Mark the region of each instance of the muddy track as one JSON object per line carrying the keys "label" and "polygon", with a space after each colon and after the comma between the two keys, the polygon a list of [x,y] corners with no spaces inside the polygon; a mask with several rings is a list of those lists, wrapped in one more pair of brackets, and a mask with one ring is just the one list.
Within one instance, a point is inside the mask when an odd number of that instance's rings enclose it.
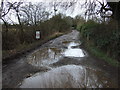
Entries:
{"label": "muddy track", "polygon": [[107,63],[92,56],[83,48],[81,48],[81,43],[79,39],[79,32],[75,30],[72,31],[72,32],[65,35],[59,37],[44,44],[37,49],[32,52],[31,52],[23,57],[13,60],[11,63],[3,65],[3,80],[2,78],[3,84],[3,88],[16,88],[14,87],[21,88],[37,88],[35,87],[42,88],[56,88],[54,87],[63,88],[72,88],[70,87],[77,88],[87,88],[85,87],[92,88],[90,87],[97,88],[95,87],[104,88],[118,88],[118,69],[110,66]]}

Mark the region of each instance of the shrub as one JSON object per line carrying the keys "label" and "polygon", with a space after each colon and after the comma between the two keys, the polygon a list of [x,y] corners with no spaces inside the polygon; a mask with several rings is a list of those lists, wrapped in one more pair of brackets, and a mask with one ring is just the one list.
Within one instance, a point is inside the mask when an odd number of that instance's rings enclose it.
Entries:
{"label": "shrub", "polygon": [[118,60],[120,60],[119,57],[120,59],[120,29],[115,28],[116,26],[115,22],[113,21],[111,21],[107,23],[103,23],[99,24],[101,23],[97,23],[94,21],[90,20],[88,21],[84,24],[82,25],[80,29],[82,37],[86,39],[87,40],[91,41],[97,48],[103,50],[101,51],[106,52],[106,54]]}

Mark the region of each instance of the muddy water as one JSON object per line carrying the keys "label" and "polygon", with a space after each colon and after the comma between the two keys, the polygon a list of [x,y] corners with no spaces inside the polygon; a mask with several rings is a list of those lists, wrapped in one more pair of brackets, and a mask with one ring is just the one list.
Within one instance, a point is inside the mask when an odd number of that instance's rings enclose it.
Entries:
{"label": "muddy water", "polygon": [[85,55],[86,54],[82,51],[83,50],[79,48],[80,43],[76,42],[72,42],[74,41],[68,43],[64,43],[63,41],[64,46],[65,44],[66,49],[58,48],[55,47],[43,48],[29,55],[27,58],[28,63],[34,66],[40,67],[43,66],[48,66],[59,61],[61,59],[65,57],[72,57],[70,58],[79,57],[84,57]]}
{"label": "muddy water", "polygon": [[[68,45],[68,49],[66,51],[65,49],[64,56],[69,57],[84,57],[85,56],[82,50],[83,49],[77,48],[77,47],[81,44],[78,43],[72,42]],[[72,48],[72,47],[76,47],[76,48]]]}
{"label": "muddy water", "polygon": [[[24,79],[20,84],[20,88],[94,88],[111,87],[115,87],[115,86],[110,79],[105,76],[105,73],[100,70],[94,69],[90,67],[88,67],[81,65],[76,65],[73,63],[66,65],[62,64],[64,65],[59,66],[59,62],[62,61],[64,62],[64,60],[67,56],[68,59],[67,60],[73,59],[74,61],[73,62],[76,62],[76,60],[80,60],[78,61],[80,62],[85,59],[80,59],[86,57],[87,57],[86,51],[85,53],[80,47],[80,45],[81,43],[77,41],[65,41],[61,43],[63,44],[65,48],[60,48],[52,46],[53,47],[48,47],[42,48],[39,50],[35,52],[34,52],[27,57],[27,61],[29,65],[30,64],[39,68],[44,67],[46,67],[50,69],[46,72],[40,72],[35,74],[30,77]],[[56,63],[58,63],[58,66],[54,67],[55,62]],[[73,58],[77,58],[77,59],[74,60],[75,59]]]}
{"label": "muddy water", "polygon": [[34,66],[39,67],[44,66],[48,66],[53,63],[57,62],[62,56],[62,54],[60,52],[62,51],[56,48],[43,48],[43,49],[38,51],[27,57],[27,59],[28,63]]}
{"label": "muddy water", "polygon": [[[96,71],[89,68],[84,67],[75,65],[64,65],[66,66],[57,67],[59,68],[54,68],[51,70],[47,72],[43,73],[38,73],[34,75],[33,76],[26,79],[25,79],[20,87],[23,88],[98,88],[105,87],[103,86],[109,87],[109,85],[107,81],[107,79],[103,79],[103,80],[99,78],[98,77],[97,75],[101,76],[97,73],[101,73],[100,71]],[[106,78],[105,76],[104,78]]]}

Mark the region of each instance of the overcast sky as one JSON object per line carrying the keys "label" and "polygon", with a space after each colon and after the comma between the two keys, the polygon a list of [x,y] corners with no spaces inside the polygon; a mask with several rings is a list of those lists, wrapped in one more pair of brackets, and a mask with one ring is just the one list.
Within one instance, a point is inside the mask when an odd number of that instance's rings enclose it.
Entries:
{"label": "overcast sky", "polygon": [[[75,4],[73,12],[72,12],[69,10],[68,10],[64,13],[68,16],[75,17],[77,15],[83,15],[85,10],[85,8],[81,9],[80,7],[81,5],[79,4],[82,4],[86,1],[84,0],[4,0],[7,1],[12,2],[19,1],[30,2],[34,3],[39,2],[46,2],[44,3],[55,2],[53,1],[58,2],[73,2],[73,1],[78,3],[76,4]],[[15,18],[15,14],[11,13],[9,15],[9,19],[11,19],[15,22],[18,22],[16,16]],[[107,1],[105,0],[99,0],[99,1],[103,2],[101,1]],[[0,1],[1,1],[2,0],[0,0]]]}

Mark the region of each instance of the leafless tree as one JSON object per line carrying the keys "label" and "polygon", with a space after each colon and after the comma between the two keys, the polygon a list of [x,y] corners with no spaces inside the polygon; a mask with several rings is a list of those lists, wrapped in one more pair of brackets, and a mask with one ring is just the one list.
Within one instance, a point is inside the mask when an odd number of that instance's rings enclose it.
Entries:
{"label": "leafless tree", "polygon": [[49,15],[49,14],[46,10],[45,5],[44,7],[44,3],[41,2],[36,4],[29,3],[25,5],[21,8],[21,10],[23,13],[22,14],[23,18],[23,22],[26,22],[26,24],[31,25],[37,25],[39,21],[40,22],[41,22],[48,19]]}
{"label": "leafless tree", "polygon": [[54,15],[57,15],[55,14],[59,13],[60,9],[62,12],[65,12],[69,9],[71,8],[71,13],[73,11],[75,7],[74,7],[76,4],[77,3],[73,0],[66,2],[65,2],[62,0],[61,1],[57,2],[59,1],[54,1],[49,3],[49,4],[51,7],[52,8],[53,8]]}
{"label": "leafless tree", "polygon": [[3,22],[6,28],[6,34],[8,31],[8,23],[6,19],[5,21],[5,18],[13,7],[16,2],[12,3],[8,2],[5,2],[5,0],[2,0],[1,4],[0,13],[0,18]]}
{"label": "leafless tree", "polygon": [[20,39],[21,43],[22,43],[24,39],[23,38],[24,35],[22,34],[24,33],[22,23],[21,24],[20,11],[21,5],[24,3],[20,1],[18,2],[13,2],[15,3],[9,2],[7,2],[10,7],[11,5],[11,8],[16,14],[18,21],[20,28],[19,26]]}
{"label": "leafless tree", "polygon": [[103,0],[102,1],[96,0],[86,0],[84,4],[81,6],[84,8],[86,8],[85,15],[87,17],[89,18],[87,19],[92,18],[93,19],[97,17],[101,16],[101,19],[102,17],[104,22],[106,17],[111,17],[105,13],[108,11],[112,9],[108,6],[108,4]]}

